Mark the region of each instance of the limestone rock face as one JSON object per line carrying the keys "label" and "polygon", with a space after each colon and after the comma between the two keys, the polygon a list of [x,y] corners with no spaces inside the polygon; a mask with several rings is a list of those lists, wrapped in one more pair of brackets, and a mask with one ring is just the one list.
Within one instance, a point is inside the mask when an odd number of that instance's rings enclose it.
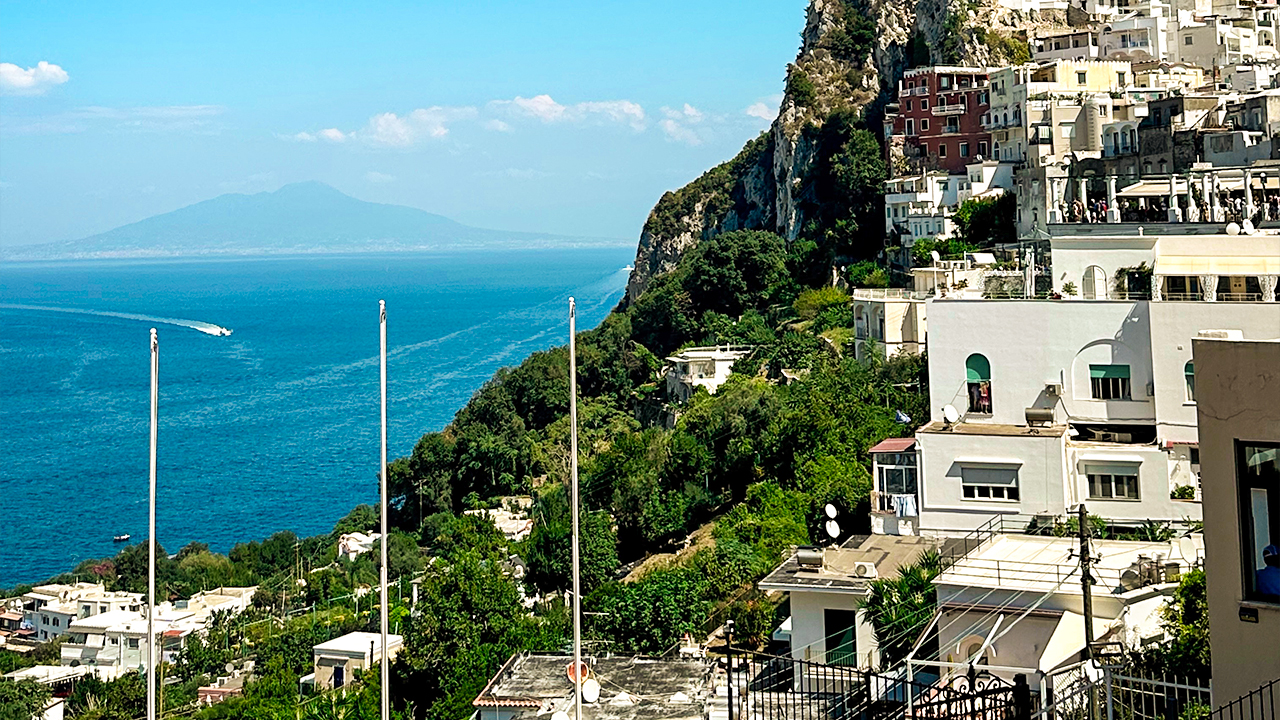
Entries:
{"label": "limestone rock face", "polygon": [[[737,229],[769,230],[792,242],[800,236],[806,221],[803,201],[807,182],[818,163],[818,131],[831,112],[841,109],[866,109],[892,96],[909,60],[909,49],[917,35],[930,50],[935,64],[941,64],[942,52],[954,54],[953,64],[988,66],[1007,62],[985,38],[990,31],[1006,36],[1065,23],[1065,17],[1035,17],[1001,8],[995,0],[809,0],[800,51],[787,72],[804,80],[787,85],[777,116],[768,131],[752,142],[734,159],[711,170],[687,186],[665,194],[651,212],[641,234],[626,297],[628,303],[637,299],[653,278],[673,269],[682,256],[702,240]],[[864,57],[840,57],[832,50],[846,25],[846,13],[862,14],[873,22],[876,34]]]}

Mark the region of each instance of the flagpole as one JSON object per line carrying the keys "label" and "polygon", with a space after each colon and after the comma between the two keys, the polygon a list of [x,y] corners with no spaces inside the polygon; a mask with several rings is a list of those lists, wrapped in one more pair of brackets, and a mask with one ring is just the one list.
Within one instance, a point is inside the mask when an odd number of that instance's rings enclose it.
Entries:
{"label": "flagpole", "polygon": [[148,656],[147,667],[147,720],[156,720],[156,661],[154,624],[155,608],[155,585],[157,458],[158,424],[158,338],[156,328],[150,328],[151,375],[150,404],[149,505],[148,558],[148,602],[147,625],[148,632],[147,647]]}
{"label": "flagpole", "polygon": [[571,469],[572,541],[572,569],[574,660],[573,674],[576,684],[574,707],[574,720],[582,720],[581,696],[583,683],[581,653],[581,616],[579,508],[578,459],[578,433],[576,407],[576,336],[575,298],[569,297],[569,380],[570,392],[569,403],[570,419]]}
{"label": "flagpole", "polygon": [[380,556],[381,565],[380,570],[381,599],[380,610],[381,658],[380,662],[381,700],[381,720],[390,720],[389,703],[390,691],[389,687],[388,640],[388,549],[389,537],[388,533],[387,470],[387,379],[386,356],[387,350],[386,327],[387,322],[385,301],[380,299],[380,383],[381,405],[381,459],[380,490],[381,531]]}

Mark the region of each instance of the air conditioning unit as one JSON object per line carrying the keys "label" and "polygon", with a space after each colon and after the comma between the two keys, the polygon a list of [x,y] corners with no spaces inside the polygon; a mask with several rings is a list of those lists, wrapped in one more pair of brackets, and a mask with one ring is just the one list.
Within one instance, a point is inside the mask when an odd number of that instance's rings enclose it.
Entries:
{"label": "air conditioning unit", "polygon": [[874,579],[878,577],[875,563],[871,562],[855,562],[853,573],[855,577],[863,579]]}
{"label": "air conditioning unit", "polygon": [[1049,397],[1061,397],[1063,392],[1063,385],[1059,383],[1045,383],[1044,394]]}
{"label": "air conditioning unit", "polygon": [[1132,434],[1120,432],[1097,432],[1097,440],[1107,442],[1128,443],[1132,442]]}

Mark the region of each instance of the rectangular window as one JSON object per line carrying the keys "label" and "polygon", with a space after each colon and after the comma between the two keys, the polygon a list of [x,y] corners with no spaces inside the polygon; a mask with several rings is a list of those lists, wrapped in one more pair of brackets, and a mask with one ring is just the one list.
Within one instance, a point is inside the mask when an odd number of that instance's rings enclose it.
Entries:
{"label": "rectangular window", "polygon": [[[938,149],[938,154],[940,158],[945,158],[947,155],[947,147],[945,143],[940,143]],[[945,186],[943,189],[945,190]]]}
{"label": "rectangular window", "polygon": [[1020,500],[1017,467],[1005,466],[965,466],[961,468],[962,476],[962,495],[964,499],[988,501],[998,501],[1015,502]]}
{"label": "rectangular window", "polygon": [[1077,84],[1081,85],[1085,85],[1087,82],[1087,73],[1082,71],[1076,73],[1077,80]]}
{"label": "rectangular window", "polygon": [[921,110],[928,110],[929,108],[929,103],[928,99],[922,99],[921,102]]}
{"label": "rectangular window", "polygon": [[965,142],[961,142],[959,145],[959,152],[961,157],[966,158],[970,156],[970,148],[969,143]]}
{"label": "rectangular window", "polygon": [[1128,365],[1090,365],[1090,374],[1092,395],[1092,399],[1109,400],[1131,400],[1131,392],[1130,369]]}
{"label": "rectangular window", "polygon": [[1117,72],[1117,82],[1119,86],[1123,87],[1126,83],[1127,74],[1124,72]]}
{"label": "rectangular window", "polygon": [[906,119],[906,134],[910,136],[915,135],[914,121],[911,119]]}
{"label": "rectangular window", "polygon": [[825,663],[829,665],[857,665],[856,628],[857,624],[856,611],[848,610],[824,609],[824,625]]}
{"label": "rectangular window", "polygon": [[1090,499],[1118,499],[1139,500],[1139,478],[1137,466],[1127,465],[1112,466],[1104,465],[1088,465],[1086,469],[1088,481]]}
{"label": "rectangular window", "polygon": [[1193,45],[1193,40],[1192,36],[1188,35],[1184,37],[1184,45],[1189,45],[1187,46]]}
{"label": "rectangular window", "polygon": [[913,100],[908,99],[906,106],[906,110],[908,111],[912,111],[913,109]]}
{"label": "rectangular window", "polygon": [[988,150],[986,141],[980,141],[978,144],[978,154],[986,157]]}
{"label": "rectangular window", "polygon": [[139,638],[129,638],[127,641],[127,647],[130,649],[139,649]]}
{"label": "rectangular window", "polygon": [[1240,547],[1244,573],[1244,599],[1280,603],[1280,557],[1263,551],[1280,543],[1280,443],[1243,442],[1236,440],[1236,470],[1240,503]]}
{"label": "rectangular window", "polygon": [[922,132],[928,132],[930,124],[928,119],[921,119],[921,123],[920,127]]}

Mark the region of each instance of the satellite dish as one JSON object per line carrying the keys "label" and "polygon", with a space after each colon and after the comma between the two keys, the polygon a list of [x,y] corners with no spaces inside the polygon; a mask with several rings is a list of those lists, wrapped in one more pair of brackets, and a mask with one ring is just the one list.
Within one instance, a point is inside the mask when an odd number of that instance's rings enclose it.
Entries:
{"label": "satellite dish", "polygon": [[953,405],[948,404],[943,407],[943,414],[944,418],[948,424],[955,424],[960,418],[959,413]]}
{"label": "satellite dish", "polygon": [[1240,234],[1241,229],[1239,225],[1234,222],[1229,222],[1225,229],[1227,235],[1234,236]]}
{"label": "satellite dish", "polygon": [[824,508],[824,511],[827,517],[834,520],[837,516],[837,510],[833,504],[827,503]]}
{"label": "satellite dish", "polygon": [[941,257],[938,251],[934,250],[931,253],[931,258],[935,264],[941,261]]}
{"label": "satellite dish", "polygon": [[1122,590],[1126,592],[1137,589],[1141,586],[1141,579],[1140,574],[1131,569],[1127,569],[1121,574],[1120,581],[1120,586]]}
{"label": "satellite dish", "polygon": [[1195,562],[1198,558],[1197,548],[1193,539],[1189,536],[1184,536],[1178,540],[1178,547],[1181,557],[1190,564]]}
{"label": "satellite dish", "polygon": [[562,711],[557,711],[551,715],[551,720],[569,720],[569,716],[566,712]]}
{"label": "satellite dish", "polygon": [[825,532],[833,539],[839,538],[840,533],[840,527],[837,521],[833,520],[827,520],[824,526]]}
{"label": "satellite dish", "polygon": [[589,668],[585,662],[579,663],[579,671],[575,676],[574,667],[574,663],[570,662],[566,667],[566,673],[570,681],[576,684],[581,683],[583,679],[589,674]]}
{"label": "satellite dish", "polygon": [[225,671],[229,674],[235,670],[235,666],[232,662],[227,662],[224,666]]}
{"label": "satellite dish", "polygon": [[1248,219],[1244,219],[1241,228],[1241,233],[1246,235],[1250,235],[1254,233],[1255,229],[1253,223]]}
{"label": "satellite dish", "polygon": [[599,699],[601,687],[598,681],[593,678],[589,678],[582,684],[582,698],[585,703],[594,703]]}

